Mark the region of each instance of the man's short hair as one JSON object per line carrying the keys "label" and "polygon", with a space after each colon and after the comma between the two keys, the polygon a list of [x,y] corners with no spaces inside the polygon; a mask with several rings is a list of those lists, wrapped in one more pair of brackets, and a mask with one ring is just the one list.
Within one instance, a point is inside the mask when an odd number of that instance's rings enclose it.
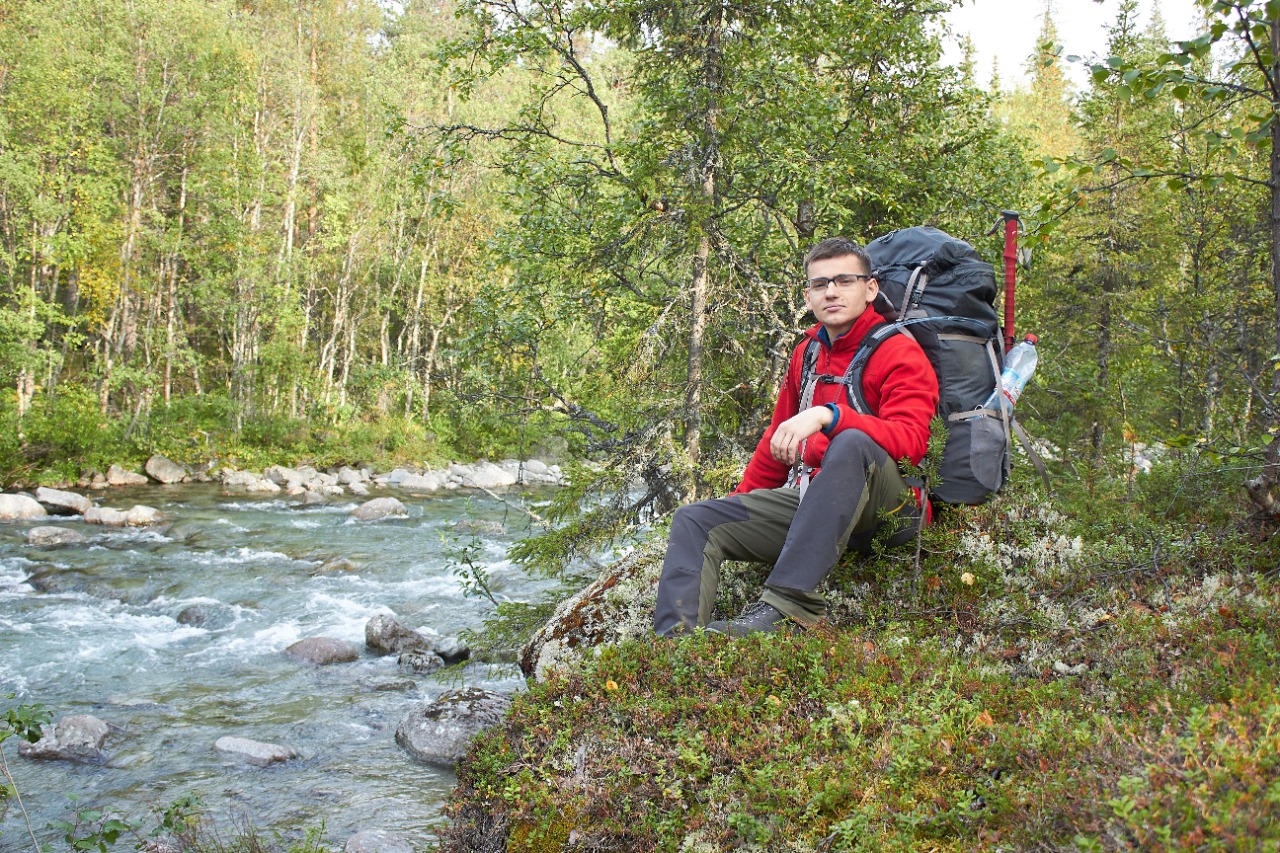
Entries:
{"label": "man's short hair", "polygon": [[873,267],[871,259],[867,251],[859,244],[845,237],[837,236],[824,239],[810,248],[804,258],[803,265],[807,276],[809,265],[815,261],[838,257],[853,256],[859,258],[867,273],[873,273]]}

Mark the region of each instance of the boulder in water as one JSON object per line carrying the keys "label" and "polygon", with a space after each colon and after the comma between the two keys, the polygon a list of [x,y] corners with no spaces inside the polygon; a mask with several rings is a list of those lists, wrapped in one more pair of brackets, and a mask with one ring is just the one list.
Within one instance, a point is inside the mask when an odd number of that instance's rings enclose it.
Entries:
{"label": "boulder in water", "polygon": [[122,527],[127,524],[127,516],[125,512],[117,509],[106,507],[93,507],[84,514],[84,521],[90,524],[96,524],[105,526]]}
{"label": "boulder in water", "polygon": [[397,728],[395,737],[397,743],[415,760],[451,769],[464,755],[468,744],[477,733],[500,722],[510,703],[510,696],[476,688],[467,688],[461,690],[449,691],[410,712]]}
{"label": "boulder in water", "polygon": [[298,758],[298,753],[292,748],[275,744],[256,741],[246,738],[234,736],[225,736],[218,739],[214,745],[215,750],[224,755],[257,766],[264,767]]}
{"label": "boulder in water", "polygon": [[103,507],[93,507],[85,513],[84,520],[88,523],[114,527],[135,526],[147,526],[157,524],[163,521],[163,517],[159,511],[154,508],[141,505],[137,505],[127,511]]}
{"label": "boulder in water", "polygon": [[400,654],[407,651],[432,651],[431,639],[403,625],[391,615],[377,614],[366,623],[365,636],[367,648],[380,655]]}
{"label": "boulder in water", "polygon": [[140,505],[136,505],[125,513],[126,523],[130,526],[148,526],[160,523],[164,520],[162,514],[156,509],[148,506]]}
{"label": "boulder in water", "polygon": [[391,497],[383,497],[370,500],[353,509],[349,514],[351,518],[361,521],[376,521],[391,518],[401,518],[408,517],[407,509],[398,499]]}
{"label": "boulder in water", "polygon": [[445,667],[445,660],[432,650],[413,650],[402,652],[398,657],[397,664],[401,671],[420,675],[437,671]]}
{"label": "boulder in water", "polygon": [[108,484],[114,486],[133,486],[146,485],[150,482],[145,476],[125,469],[118,465],[111,465],[108,470],[106,477]]}
{"label": "boulder in water", "polygon": [[208,619],[208,615],[204,608],[198,605],[190,605],[182,610],[176,617],[176,621],[180,624],[195,627],[203,627]]}
{"label": "boulder in water", "polygon": [[341,640],[325,637],[313,637],[298,641],[285,649],[285,653],[300,660],[316,665],[326,665],[356,661],[360,654],[354,645]]}
{"label": "boulder in water", "polygon": [[47,517],[48,511],[35,499],[26,495],[0,494],[0,521],[21,520],[27,520]]}
{"label": "boulder in water", "polygon": [[43,487],[37,487],[34,498],[50,513],[56,515],[82,515],[93,506],[92,502],[87,498],[76,493]]}
{"label": "boulder in water", "polygon": [[19,742],[18,754],[29,759],[52,760],[61,760],[96,763],[104,762],[106,756],[103,747],[109,731],[109,724],[92,715],[72,715],[60,719],[37,743]]}
{"label": "boulder in water", "polygon": [[52,526],[41,526],[31,528],[27,533],[27,543],[34,546],[56,546],[74,544],[80,544],[86,541],[86,537],[78,531],[69,528]]}
{"label": "boulder in water", "polygon": [[185,467],[159,454],[155,454],[146,462],[144,469],[149,476],[163,484],[169,484],[180,483],[188,479],[189,473]]}
{"label": "boulder in water", "polygon": [[344,853],[414,853],[412,845],[402,838],[390,832],[383,830],[361,830],[349,838],[344,847]]}

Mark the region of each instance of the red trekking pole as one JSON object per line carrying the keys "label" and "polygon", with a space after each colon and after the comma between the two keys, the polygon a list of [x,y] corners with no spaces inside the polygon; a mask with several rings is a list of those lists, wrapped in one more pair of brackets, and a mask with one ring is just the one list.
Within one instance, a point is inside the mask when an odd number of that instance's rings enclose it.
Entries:
{"label": "red trekking pole", "polygon": [[1021,229],[1020,214],[1016,211],[1006,210],[1001,212],[1004,225],[1004,250],[1003,255],[1005,266],[1004,330],[1004,346],[1006,352],[1013,347],[1015,338],[1014,321],[1016,270],[1018,259],[1018,237]]}

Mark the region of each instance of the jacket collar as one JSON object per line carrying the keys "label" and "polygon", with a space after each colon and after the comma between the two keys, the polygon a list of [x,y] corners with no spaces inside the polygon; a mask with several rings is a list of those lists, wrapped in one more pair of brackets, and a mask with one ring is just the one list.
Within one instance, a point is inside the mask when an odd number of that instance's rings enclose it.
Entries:
{"label": "jacket collar", "polygon": [[819,322],[805,332],[806,337],[816,339],[833,351],[842,351],[846,349],[856,349],[869,331],[878,324],[884,322],[884,318],[869,305],[866,310],[859,316],[849,331],[841,335],[832,343],[829,339],[825,327]]}

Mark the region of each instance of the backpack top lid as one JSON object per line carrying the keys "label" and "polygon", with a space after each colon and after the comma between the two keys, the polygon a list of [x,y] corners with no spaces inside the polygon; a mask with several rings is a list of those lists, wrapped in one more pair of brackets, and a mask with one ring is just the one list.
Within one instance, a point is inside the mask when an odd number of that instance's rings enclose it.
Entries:
{"label": "backpack top lid", "polygon": [[869,243],[866,248],[871,257],[876,271],[893,267],[913,268],[927,264],[926,274],[933,275],[956,264],[972,261],[985,263],[975,249],[968,243],[931,226],[917,226],[892,231]]}
{"label": "backpack top lid", "polygon": [[[873,263],[873,271],[881,286],[876,309],[891,305],[889,319],[898,319],[904,305],[911,276],[920,266],[928,281],[921,306],[931,316],[957,316],[982,321],[989,335],[998,333],[998,320],[994,307],[997,291],[994,270],[969,243],[929,226],[920,226],[893,231],[873,241],[866,247]],[[921,297],[915,292],[912,302]]]}

